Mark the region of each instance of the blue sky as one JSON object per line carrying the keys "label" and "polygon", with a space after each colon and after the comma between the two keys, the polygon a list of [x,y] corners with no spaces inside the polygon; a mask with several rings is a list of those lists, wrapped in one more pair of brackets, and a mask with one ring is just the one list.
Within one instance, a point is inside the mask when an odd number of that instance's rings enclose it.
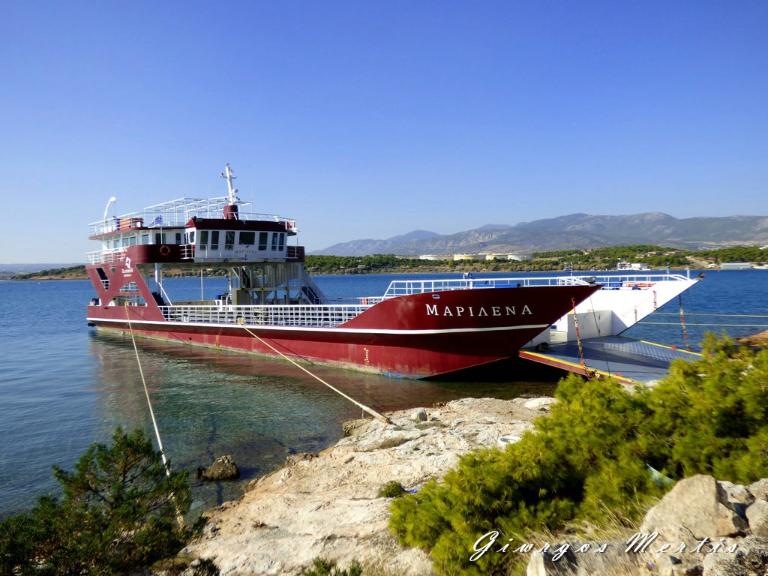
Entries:
{"label": "blue sky", "polygon": [[233,165],[242,197],[255,201],[256,210],[297,218],[303,243],[311,250],[355,238],[383,238],[421,228],[447,234],[491,223],[509,224],[575,212],[613,215],[658,210],[677,216],[768,215],[768,3],[762,1],[714,2],[418,1],[142,2],[5,0],[0,9],[0,183],[4,219],[0,240],[0,262],[76,262],[97,245],[87,240],[87,223],[99,219],[109,195],[118,197],[117,213],[182,196],[202,197],[226,194],[219,173],[227,161]]}

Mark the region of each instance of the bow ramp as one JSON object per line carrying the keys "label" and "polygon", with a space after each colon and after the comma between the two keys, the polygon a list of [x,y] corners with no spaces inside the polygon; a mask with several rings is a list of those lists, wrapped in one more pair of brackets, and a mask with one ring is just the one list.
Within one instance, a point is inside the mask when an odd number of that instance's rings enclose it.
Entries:
{"label": "bow ramp", "polygon": [[518,353],[521,359],[589,377],[612,377],[623,383],[653,384],[667,374],[672,361],[679,359],[691,361],[701,358],[701,354],[648,341],[618,336],[600,337],[577,342],[568,342],[554,345],[522,348]]}

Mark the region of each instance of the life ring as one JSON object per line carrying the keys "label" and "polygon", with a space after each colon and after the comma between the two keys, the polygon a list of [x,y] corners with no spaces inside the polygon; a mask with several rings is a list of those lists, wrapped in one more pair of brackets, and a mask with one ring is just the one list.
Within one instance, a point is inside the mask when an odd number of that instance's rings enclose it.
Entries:
{"label": "life ring", "polygon": [[160,257],[161,256],[166,257],[170,255],[171,254],[171,250],[170,246],[166,245],[162,245],[159,250]]}

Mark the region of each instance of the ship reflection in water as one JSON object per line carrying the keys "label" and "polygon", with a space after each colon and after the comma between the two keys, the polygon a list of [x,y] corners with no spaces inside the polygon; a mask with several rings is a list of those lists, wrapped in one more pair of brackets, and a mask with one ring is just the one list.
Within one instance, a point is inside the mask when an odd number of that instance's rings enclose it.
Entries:
{"label": "ship reflection in water", "polygon": [[[209,464],[217,456],[231,453],[242,471],[241,483],[195,483],[196,504],[213,505],[240,495],[243,483],[280,466],[289,454],[322,450],[342,436],[342,421],[362,417],[360,409],[287,362],[257,356],[141,339],[137,339],[139,354],[166,452],[174,468],[189,470],[192,478],[197,467]],[[387,411],[430,405],[464,397],[484,397],[511,398],[523,395],[543,395],[552,393],[555,384],[517,382],[501,379],[479,382],[436,382],[393,379],[371,374],[316,365],[310,370],[359,401],[379,411]],[[91,350],[97,371],[94,380],[102,388],[95,391],[102,399],[98,404],[97,419],[102,422],[101,437],[108,438],[116,425],[131,429],[139,427],[152,436],[152,427],[135,356],[130,338],[93,333],[91,337]]]}

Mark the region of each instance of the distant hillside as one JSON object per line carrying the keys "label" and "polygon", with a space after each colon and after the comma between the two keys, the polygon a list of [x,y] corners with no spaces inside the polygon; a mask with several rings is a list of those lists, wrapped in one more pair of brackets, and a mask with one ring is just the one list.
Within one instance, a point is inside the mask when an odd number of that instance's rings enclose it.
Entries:
{"label": "distant hillside", "polygon": [[365,239],[341,243],[313,253],[322,255],[359,256],[370,254],[393,254],[402,255],[470,253],[516,253],[527,254],[537,251],[600,247],[635,244],[652,244],[689,249],[704,249],[740,244],[768,244],[768,216],[754,216],[706,217],[679,219],[663,213],[646,213],[630,215],[609,216],[578,213],[559,217],[510,225],[488,225],[472,230],[446,235],[423,231],[417,231],[384,240]]}

